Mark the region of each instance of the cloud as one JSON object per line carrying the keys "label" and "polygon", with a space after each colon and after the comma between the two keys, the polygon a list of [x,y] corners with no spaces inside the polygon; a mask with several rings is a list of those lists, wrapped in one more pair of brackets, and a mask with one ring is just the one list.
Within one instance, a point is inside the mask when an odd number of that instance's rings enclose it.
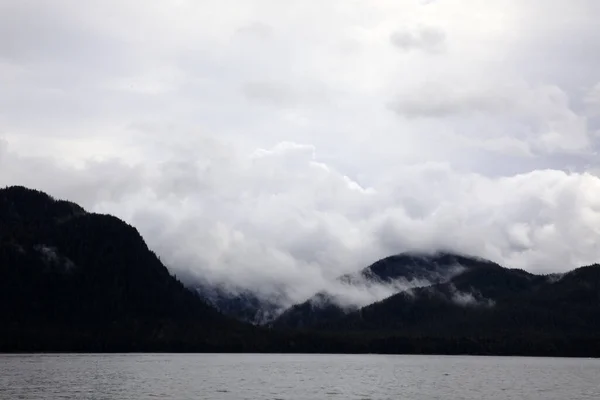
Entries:
{"label": "cloud", "polygon": [[409,279],[403,278],[399,278],[390,282],[385,282],[380,280],[373,276],[366,278],[361,274],[354,274],[344,275],[341,279],[326,283],[323,291],[309,299],[313,303],[319,304],[325,302],[329,304],[333,303],[345,309],[352,310],[383,300],[397,293],[404,292],[408,295],[412,295],[413,288],[426,287],[441,282],[445,282],[464,271],[464,267],[456,265],[446,271],[441,271],[428,277]]}
{"label": "cloud", "polygon": [[244,85],[242,89],[244,95],[250,99],[254,99],[276,104],[281,105],[295,101],[295,96],[291,89],[286,87],[285,85],[277,84],[270,82],[252,82]]}
{"label": "cloud", "polygon": [[573,0],[567,8],[556,2],[504,0],[493,2],[454,0],[423,2],[325,0],[318,8],[301,1],[148,2],[139,0],[74,2],[58,0],[50,5],[8,0],[0,3],[0,185],[24,184],[79,203],[93,211],[113,213],[134,224],[172,270],[188,277],[201,276],[271,293],[284,290],[291,299],[303,299],[331,285],[340,274],[355,271],[384,256],[406,250],[453,249],[533,271],[557,272],[599,260],[598,158],[600,121],[596,112],[598,56],[597,1]]}
{"label": "cloud", "polygon": [[[589,130],[587,118],[584,113],[575,111],[567,94],[556,86],[531,87],[518,85],[503,85],[495,81],[491,86],[476,85],[456,82],[452,84],[428,84],[414,90],[410,96],[401,97],[389,104],[389,108],[403,118],[453,118],[461,120],[467,118],[479,118],[493,124],[500,123],[513,130],[509,136],[503,131],[495,137],[490,138],[488,134],[479,132],[475,138],[462,134],[457,138],[465,143],[488,149],[510,150],[525,155],[536,153],[552,153],[589,152],[592,148],[593,133]],[[589,104],[593,95],[588,95],[584,100]]]}
{"label": "cloud", "polygon": [[430,83],[414,89],[409,97],[399,97],[390,107],[399,115],[411,118],[416,117],[447,117],[456,115],[474,113],[507,114],[514,110],[516,105],[511,101],[517,96],[507,92],[499,92],[493,88],[470,88],[463,83],[454,85]]}
{"label": "cloud", "polygon": [[588,109],[588,113],[593,116],[598,116],[600,113],[600,82],[591,88],[587,94],[584,99],[584,103]]}
{"label": "cloud", "polygon": [[495,305],[495,301],[491,299],[487,299],[483,297],[480,293],[472,293],[459,291],[454,285],[450,285],[449,289],[450,291],[450,300],[456,304],[460,306],[467,307],[492,307]]}
{"label": "cloud", "polygon": [[15,185],[21,185],[44,190],[62,197],[68,200],[76,201],[89,208],[104,202],[113,202],[117,203],[123,201],[128,197],[143,190],[145,178],[142,171],[139,167],[131,167],[117,159],[101,161],[90,161],[80,167],[58,162],[50,157],[41,157],[21,156],[12,152],[7,142],[0,139],[0,185],[4,186]]}
{"label": "cloud", "polygon": [[269,25],[259,22],[254,22],[250,23],[241,27],[237,29],[236,34],[246,36],[263,39],[269,39],[273,33],[273,29]]}
{"label": "cloud", "polygon": [[428,53],[435,54],[444,51],[446,38],[445,33],[440,29],[432,27],[420,27],[412,31],[408,30],[396,30],[390,37],[391,43],[398,49],[405,52],[409,52],[413,50],[420,50]]}
{"label": "cloud", "polygon": [[[271,149],[258,150],[235,159],[235,152],[213,157],[210,150],[193,159],[162,162],[150,167],[129,167],[118,163],[90,164],[81,170],[62,169],[45,160],[27,159],[16,160],[4,154],[0,184],[21,183],[47,190],[54,195],[79,201],[96,211],[114,213],[137,226],[150,245],[172,269],[190,277],[205,277],[265,291],[284,290],[294,301],[307,298],[318,289],[328,289],[355,302],[363,302],[365,298],[381,298],[392,289],[385,287],[342,292],[333,282],[339,275],[357,270],[382,257],[403,251],[440,249],[458,251],[491,259],[505,265],[540,272],[558,271],[595,261],[600,255],[595,239],[600,233],[600,179],[594,175],[545,170],[503,178],[490,178],[476,174],[465,174],[441,164],[408,166],[394,171],[381,184],[365,187],[320,161],[313,146],[283,143]],[[6,163],[14,166],[25,175],[7,174]]]}

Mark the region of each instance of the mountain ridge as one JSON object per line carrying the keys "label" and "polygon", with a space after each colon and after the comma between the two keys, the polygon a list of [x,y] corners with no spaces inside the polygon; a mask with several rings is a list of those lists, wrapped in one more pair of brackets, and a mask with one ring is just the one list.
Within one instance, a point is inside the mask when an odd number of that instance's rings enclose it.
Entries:
{"label": "mountain ridge", "polygon": [[[138,230],[113,216],[85,212],[83,208],[68,202],[58,201],[41,192],[19,187],[0,189],[0,320],[5,321],[5,329],[0,336],[0,349],[19,345],[28,335],[44,343],[43,330],[60,331],[66,337],[79,337],[77,332],[84,332],[102,347],[111,345],[108,340],[118,334],[146,344],[176,340],[163,330],[174,329],[186,324],[191,325],[199,343],[209,341],[217,332],[246,330],[240,323],[227,318],[205,303],[174,278],[153,252],[149,250]],[[51,340],[62,343],[63,339],[58,335]]]}
{"label": "mountain ridge", "polygon": [[[361,308],[348,310],[340,315],[334,307],[328,316],[306,326],[267,328],[250,326],[225,316],[176,279],[148,247],[136,228],[112,216],[90,213],[73,203],[57,200],[41,192],[21,187],[0,189],[0,351],[149,352],[246,352],[461,354],[600,356],[600,265],[594,264],[559,275],[536,275],[474,258],[458,259],[459,255],[437,255],[423,268],[415,268],[420,263],[405,255],[397,270],[372,268],[379,276],[371,284],[391,283],[400,278],[410,281],[424,276],[440,278],[427,286],[414,286]],[[452,270],[456,260],[468,267]],[[437,274],[440,266],[450,274]],[[328,303],[325,295],[319,302]]]}
{"label": "mountain ridge", "polygon": [[[485,268],[502,268],[497,264],[485,259],[441,251],[428,253],[420,252],[407,252],[387,257],[377,261],[356,273],[343,275],[338,280],[341,284],[359,288],[380,285],[392,288],[390,295],[412,288],[446,281],[470,268],[478,269]],[[342,317],[346,313],[360,309],[361,306],[350,304],[345,305],[328,292],[324,291],[316,294],[304,302],[292,306],[272,322],[271,326],[279,328],[305,328],[318,325],[325,320]]]}

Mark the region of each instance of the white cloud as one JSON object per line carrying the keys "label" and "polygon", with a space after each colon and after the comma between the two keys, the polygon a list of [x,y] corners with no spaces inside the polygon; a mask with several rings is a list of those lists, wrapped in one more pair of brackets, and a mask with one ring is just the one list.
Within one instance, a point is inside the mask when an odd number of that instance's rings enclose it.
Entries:
{"label": "white cloud", "polygon": [[455,286],[451,284],[449,288],[450,290],[450,300],[456,304],[465,307],[493,307],[495,304],[494,300],[490,299],[483,298],[480,293],[472,293],[459,291]]}
{"label": "white cloud", "polygon": [[598,55],[597,0],[575,0],[570,2],[449,0],[432,2],[327,0],[320,2],[262,0],[209,2],[107,1],[34,3],[8,0],[0,3],[0,183],[32,186],[82,203],[88,209],[114,213],[137,225],[149,243],[173,269],[227,279],[268,290],[283,284],[293,298],[307,297],[342,273],[362,268],[379,257],[407,249],[444,248],[463,251],[534,271],[561,271],[598,260],[599,208],[598,117],[596,111]]}
{"label": "white cloud", "polygon": [[34,159],[16,159],[10,152],[2,157],[2,172],[10,164],[24,175],[2,174],[2,184],[25,183],[80,202],[96,211],[115,213],[138,227],[149,243],[173,269],[186,271],[186,275],[208,275],[217,280],[231,280],[238,284],[270,290],[283,286],[295,300],[306,298],[315,290],[327,287],[339,275],[356,270],[381,257],[407,250],[447,249],[485,257],[509,266],[541,272],[558,271],[596,261],[600,254],[595,238],[600,234],[600,179],[594,175],[547,170],[500,178],[461,173],[446,165],[417,165],[395,170],[382,183],[366,188],[319,161],[312,146],[283,143],[269,150],[262,150],[236,158],[235,153],[213,157],[210,150],[193,159],[171,161],[131,168],[118,163],[89,164],[82,170],[62,169],[47,161]]}

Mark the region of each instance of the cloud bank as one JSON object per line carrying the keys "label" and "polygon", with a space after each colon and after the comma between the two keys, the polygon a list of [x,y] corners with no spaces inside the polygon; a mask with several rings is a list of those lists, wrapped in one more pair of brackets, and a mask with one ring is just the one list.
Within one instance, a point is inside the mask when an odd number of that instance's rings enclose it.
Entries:
{"label": "cloud bank", "polygon": [[556,2],[501,0],[492,4],[476,1],[323,1],[318,6],[306,1],[193,2],[91,1],[84,5],[68,0],[37,4],[8,0],[0,5],[0,183],[27,185],[80,203],[91,211],[112,213],[137,226],[149,245],[174,272],[190,280],[197,276],[276,294],[283,289],[292,299],[301,300],[328,286],[341,274],[356,271],[381,257],[407,250],[451,250],[488,258],[498,263],[535,272],[559,272],[600,260],[599,96],[600,34],[594,16],[600,13],[600,3],[592,0]]}

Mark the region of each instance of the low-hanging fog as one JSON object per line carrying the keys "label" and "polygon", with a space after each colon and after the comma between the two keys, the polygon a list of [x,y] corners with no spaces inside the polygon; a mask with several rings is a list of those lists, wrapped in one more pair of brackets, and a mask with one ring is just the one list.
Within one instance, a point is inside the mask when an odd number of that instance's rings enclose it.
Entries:
{"label": "low-hanging fog", "polygon": [[332,288],[340,275],[358,270],[385,256],[409,250],[449,250],[487,258],[504,265],[534,272],[560,272],[600,260],[600,31],[597,25],[600,3],[596,0],[493,0],[285,1],[273,0],[175,1],[109,0],[35,2],[7,0],[0,2],[0,186],[23,184],[77,202],[91,211],[113,214],[136,226],[149,245],[173,272],[187,281],[204,278],[270,294],[283,290],[291,300],[302,300],[325,288]]}

